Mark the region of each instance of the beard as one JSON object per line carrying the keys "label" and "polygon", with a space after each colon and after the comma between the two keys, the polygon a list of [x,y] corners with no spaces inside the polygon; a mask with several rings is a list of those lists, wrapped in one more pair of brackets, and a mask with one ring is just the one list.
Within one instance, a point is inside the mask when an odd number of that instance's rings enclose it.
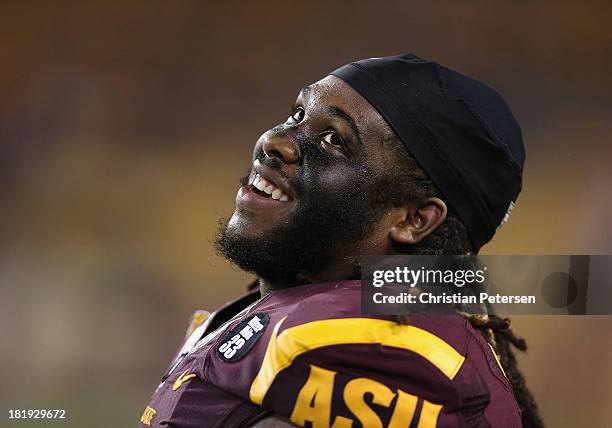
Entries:
{"label": "beard", "polygon": [[344,184],[327,190],[312,177],[292,182],[292,186],[297,192],[296,204],[285,221],[256,236],[248,236],[243,231],[247,226],[241,221],[221,220],[215,244],[218,254],[222,256],[245,271],[250,272],[280,288],[309,283],[309,277],[328,268],[335,262],[343,260],[353,267],[353,278],[359,275],[359,265],[357,257],[346,255],[348,249],[352,249],[372,232],[385,211],[383,205],[374,203],[373,198],[367,198],[373,189],[367,178],[371,176],[362,170]]}

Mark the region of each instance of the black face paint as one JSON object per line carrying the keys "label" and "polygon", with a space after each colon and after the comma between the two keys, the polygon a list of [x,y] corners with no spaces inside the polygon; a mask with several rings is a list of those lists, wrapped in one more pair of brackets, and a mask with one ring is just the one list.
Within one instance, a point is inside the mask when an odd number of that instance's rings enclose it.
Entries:
{"label": "black face paint", "polygon": [[[368,197],[376,182],[374,175],[370,173],[362,158],[339,163],[321,150],[314,141],[309,140],[303,134],[295,133],[301,152],[300,164],[297,176],[289,181],[296,194],[296,204],[286,221],[255,237],[245,236],[239,229],[227,227],[227,221],[222,224],[216,243],[218,251],[229,260],[244,270],[253,272],[263,279],[287,286],[296,285],[310,274],[323,270],[342,254],[342,250],[357,243],[369,235],[384,212],[384,207],[373,203]],[[271,168],[281,167],[278,159],[264,156],[259,160]]]}

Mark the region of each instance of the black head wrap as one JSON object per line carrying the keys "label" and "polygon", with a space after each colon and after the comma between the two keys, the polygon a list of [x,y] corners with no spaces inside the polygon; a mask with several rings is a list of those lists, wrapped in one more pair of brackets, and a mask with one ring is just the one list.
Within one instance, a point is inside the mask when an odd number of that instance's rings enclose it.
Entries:
{"label": "black head wrap", "polygon": [[366,59],[347,64],[331,73],[344,81],[363,96],[386,120],[409,151],[424,169],[450,205],[465,223],[474,246],[478,249],[492,238],[497,228],[506,221],[522,186],[522,176],[525,154],[520,127],[504,100],[496,91],[476,80],[442,66],[438,63],[420,58],[412,54]]}

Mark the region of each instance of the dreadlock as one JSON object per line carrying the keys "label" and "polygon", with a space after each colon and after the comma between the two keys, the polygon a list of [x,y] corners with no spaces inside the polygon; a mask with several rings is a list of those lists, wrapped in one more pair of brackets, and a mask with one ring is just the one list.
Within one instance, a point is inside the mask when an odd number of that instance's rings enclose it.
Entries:
{"label": "dreadlock", "polygon": [[[527,342],[522,338],[517,336],[510,328],[510,319],[484,313],[478,314],[465,313],[459,308],[456,309],[479,331],[495,351],[506,374],[512,385],[514,394],[522,414],[522,421],[525,428],[543,428],[544,424],[539,414],[538,407],[533,395],[527,387],[524,376],[519,369],[513,348],[523,352],[527,351]],[[388,206],[398,207],[408,203],[417,203],[429,197],[443,198],[439,191],[423,169],[397,138],[390,138],[382,143],[390,148],[386,152],[390,154],[388,175],[380,179],[381,191],[377,194],[386,196],[380,201]],[[449,207],[446,219],[439,227],[417,244],[409,247],[397,248],[400,252],[418,255],[464,255],[476,253],[468,234],[466,226],[453,209]],[[398,322],[407,323],[406,316],[398,316]],[[403,183],[399,187],[396,183]]]}

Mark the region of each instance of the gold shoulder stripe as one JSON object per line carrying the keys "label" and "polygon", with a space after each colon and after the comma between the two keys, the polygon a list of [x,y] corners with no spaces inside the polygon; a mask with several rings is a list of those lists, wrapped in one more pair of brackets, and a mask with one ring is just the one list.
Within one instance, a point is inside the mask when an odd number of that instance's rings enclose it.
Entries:
{"label": "gold shoulder stripe", "polygon": [[452,380],[461,368],[465,358],[446,342],[430,332],[414,326],[400,325],[395,322],[375,319],[361,318],[332,319],[316,321],[289,328],[278,335],[278,331],[286,317],[275,324],[261,367],[250,388],[250,398],[253,403],[261,405],[266,394],[277,375],[284,369],[290,366],[295,358],[304,353],[326,346],[348,344],[377,344],[409,350],[425,358],[447,377]]}

